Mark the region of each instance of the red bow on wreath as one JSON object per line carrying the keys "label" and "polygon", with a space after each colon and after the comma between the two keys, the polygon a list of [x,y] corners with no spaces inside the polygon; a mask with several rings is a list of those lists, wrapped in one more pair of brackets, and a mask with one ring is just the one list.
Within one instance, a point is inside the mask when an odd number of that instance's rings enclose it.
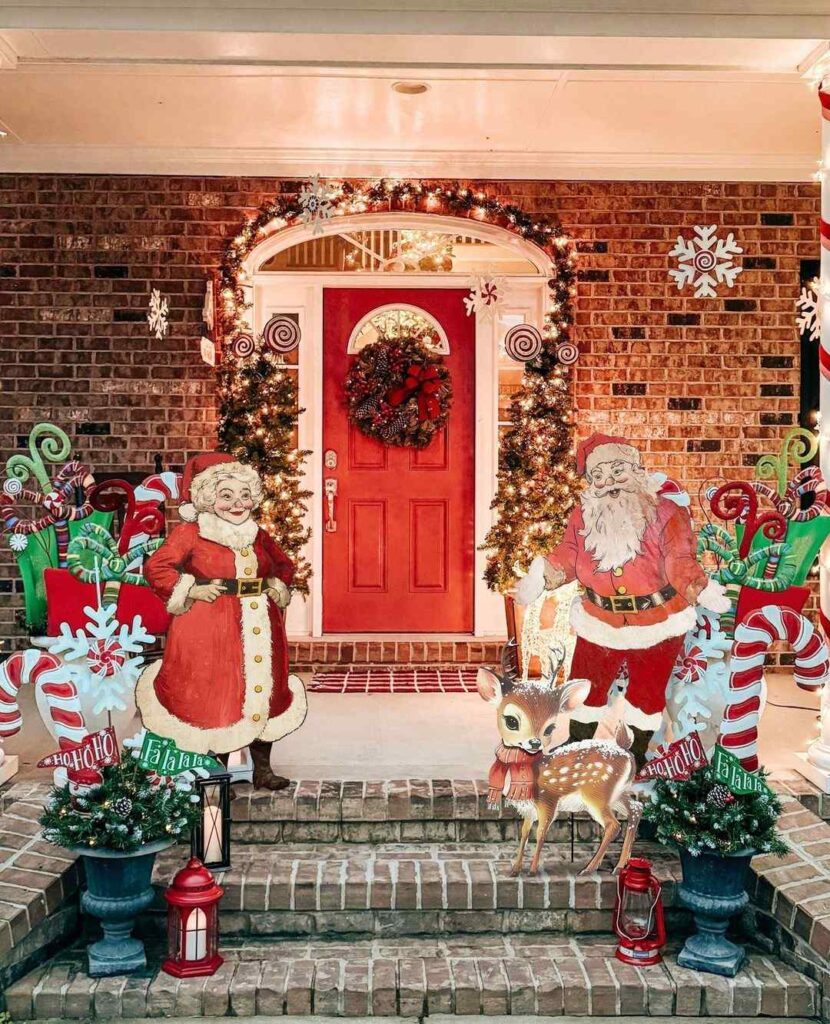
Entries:
{"label": "red bow on wreath", "polygon": [[409,367],[406,378],[402,387],[394,389],[389,393],[388,401],[391,406],[395,407],[401,404],[414,395],[418,398],[418,415],[420,421],[435,419],[440,414],[440,404],[435,396],[442,386],[437,367],[418,364],[414,364]]}

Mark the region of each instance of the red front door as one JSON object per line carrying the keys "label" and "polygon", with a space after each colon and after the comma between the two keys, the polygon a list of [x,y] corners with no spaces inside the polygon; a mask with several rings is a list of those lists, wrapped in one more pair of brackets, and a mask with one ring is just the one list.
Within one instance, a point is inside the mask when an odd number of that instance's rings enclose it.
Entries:
{"label": "red front door", "polygon": [[[473,632],[474,415],[475,320],[467,316],[462,302],[466,289],[325,289],[324,294],[324,451],[336,453],[336,467],[324,469],[324,477],[337,480],[336,532],[323,531],[323,627],[326,632]],[[390,446],[369,438],[349,424],[342,386],[351,357],[346,350],[353,328],[374,309],[396,303],[419,307],[439,321],[448,336],[450,352],[444,359],[452,377],[453,403],[447,425],[425,449]]]}

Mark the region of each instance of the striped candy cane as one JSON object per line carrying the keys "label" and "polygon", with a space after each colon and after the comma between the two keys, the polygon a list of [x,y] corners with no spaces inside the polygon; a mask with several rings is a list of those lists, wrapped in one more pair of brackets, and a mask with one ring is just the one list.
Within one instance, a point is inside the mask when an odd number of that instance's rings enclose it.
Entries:
{"label": "striped candy cane", "polygon": [[60,667],[60,660],[54,655],[34,649],[13,653],[0,667],[0,737],[7,737],[15,734],[21,729],[22,719],[18,702],[18,692],[21,685],[31,683],[37,686],[41,684],[44,676],[52,673]]}
{"label": "striped candy cane", "polygon": [[[135,489],[134,498],[136,502],[155,502],[164,509],[165,504],[173,505],[179,502],[182,474],[170,471],[167,471],[149,476]],[[130,549],[145,543],[149,540],[151,535],[145,531],[133,535],[130,540]]]}
{"label": "striped candy cane", "polygon": [[722,746],[738,757],[746,770],[753,771],[759,767],[757,752],[757,731],[761,708],[765,658],[770,645],[777,640],[786,640],[796,653],[795,682],[801,689],[816,690],[824,685],[830,670],[830,653],[824,641],[805,617],[788,608],[768,605],[754,611],[736,629],[731,658],[730,697],[725,712],[719,741]]}

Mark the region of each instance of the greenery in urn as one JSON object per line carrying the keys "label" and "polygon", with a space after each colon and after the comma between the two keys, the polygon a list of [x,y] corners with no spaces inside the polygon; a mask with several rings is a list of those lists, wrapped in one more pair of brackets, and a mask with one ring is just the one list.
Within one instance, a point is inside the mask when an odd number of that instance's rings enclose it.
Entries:
{"label": "greenery in urn", "polygon": [[[727,856],[743,852],[783,854],[788,851],[775,826],[781,810],[780,802],[775,794],[768,790],[751,794],[732,794],[719,780],[712,765],[708,765],[695,771],[688,780],[678,781],[657,779],[651,799],[645,803],[644,819],[654,824],[656,840],[663,845],[686,849],[695,857],[706,853]],[[762,770],[757,773],[764,780],[767,774]]]}
{"label": "greenery in urn", "polygon": [[103,780],[101,785],[86,792],[73,795],[68,787],[54,787],[40,821],[46,840],[66,848],[85,848],[132,852],[148,844],[164,839],[175,840],[188,835],[198,819],[199,799],[193,786],[181,780],[158,776],[153,771],[142,768],[129,751],[123,751],[121,763],[101,769]]}

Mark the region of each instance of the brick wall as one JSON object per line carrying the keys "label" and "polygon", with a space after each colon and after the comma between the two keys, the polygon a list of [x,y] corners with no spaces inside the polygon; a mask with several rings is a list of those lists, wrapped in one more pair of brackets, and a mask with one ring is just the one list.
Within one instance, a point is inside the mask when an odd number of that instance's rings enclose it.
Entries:
{"label": "brick wall", "polygon": [[[624,433],[642,445],[653,468],[670,471],[693,489],[706,478],[747,474],[758,454],[774,447],[776,437],[798,418],[798,346],[792,306],[799,287],[799,260],[817,257],[818,186],[797,184],[537,182],[484,182],[481,188],[529,208],[557,215],[579,241],[581,277],[576,336],[583,350],[576,376],[580,434],[597,429]],[[205,270],[217,265],[225,242],[235,234],[244,215],[281,189],[292,190],[296,185],[271,179],[21,175],[0,177],[0,453],[5,457],[34,423],[45,419],[61,424],[73,438],[78,455],[99,470],[152,470],[154,453],[161,452],[165,466],[179,467],[188,454],[213,445],[215,424],[211,370],[200,360],[198,343]],[[677,234],[701,222],[734,231],[746,251],[736,287],[715,300],[696,300],[669,280],[667,253]],[[0,640],[8,643],[19,598],[13,594],[14,567],[5,543],[0,554]],[[150,287],[159,285],[171,299],[171,334],[162,342],[149,337],[145,317]]]}

